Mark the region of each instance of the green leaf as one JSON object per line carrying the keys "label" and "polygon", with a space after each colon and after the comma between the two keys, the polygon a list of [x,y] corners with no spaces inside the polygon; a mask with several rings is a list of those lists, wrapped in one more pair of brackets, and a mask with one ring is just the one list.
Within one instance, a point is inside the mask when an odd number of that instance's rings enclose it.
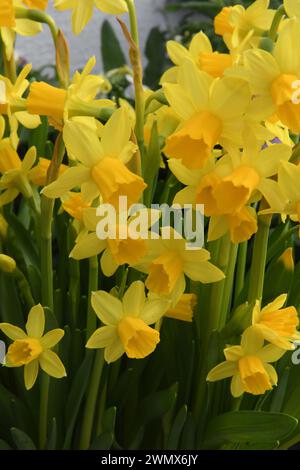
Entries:
{"label": "green leaf", "polygon": [[103,23],[101,30],[101,51],[103,66],[105,72],[124,66],[126,63],[126,59],[121,47],[120,43],[110,23],[106,19]]}
{"label": "green leaf", "polygon": [[35,445],[29,436],[24,432],[16,428],[11,428],[11,434],[14,442],[18,450],[36,450],[36,446]]}
{"label": "green leaf", "polygon": [[86,356],[78,371],[78,372],[73,382],[71,390],[68,398],[66,410],[66,415],[67,431],[65,440],[63,448],[69,450],[71,442],[74,428],[83,398],[86,391],[89,380],[93,358],[94,356],[93,351],[87,351]]}
{"label": "green leaf", "polygon": [[157,88],[163,71],[165,66],[165,59],[166,55],[165,44],[165,34],[158,27],[154,27],[150,32],[146,43],[145,50],[145,55],[148,60],[148,64],[145,68],[144,75],[144,83],[148,86],[153,89]]}
{"label": "green leaf", "polygon": [[46,446],[47,450],[54,450],[56,449],[57,437],[57,427],[56,418],[53,418],[52,421],[50,429],[49,435]]}
{"label": "green leaf", "polygon": [[173,450],[174,450],[178,449],[178,446],[181,434],[187,417],[187,407],[185,404],[179,411],[175,419],[168,438],[166,449]]}
{"label": "green leaf", "polygon": [[101,436],[100,436],[94,440],[89,449],[90,450],[109,450],[113,444],[114,434],[110,432],[108,432],[101,434]]}
{"label": "green leaf", "polygon": [[4,440],[0,439],[0,451],[5,450],[13,450]]}
{"label": "green leaf", "polygon": [[178,384],[176,383],[166,390],[160,391],[152,394],[145,398],[140,404],[139,411],[137,415],[139,417],[138,421],[141,427],[151,421],[161,417],[165,415],[174,405],[176,401],[177,397]]}
{"label": "green leaf", "polygon": [[212,449],[217,448],[227,442],[246,443],[250,442],[263,443],[267,443],[284,440],[288,435],[292,433],[298,423],[297,419],[286,414],[256,411],[239,411],[237,412],[229,412],[216,417],[208,425],[204,442],[201,448],[208,449]]}

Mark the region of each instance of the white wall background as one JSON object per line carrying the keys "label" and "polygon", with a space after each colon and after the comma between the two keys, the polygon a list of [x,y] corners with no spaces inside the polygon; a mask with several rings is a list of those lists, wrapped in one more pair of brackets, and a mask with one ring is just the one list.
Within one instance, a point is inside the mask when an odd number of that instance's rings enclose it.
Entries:
{"label": "white wall background", "polygon": [[[82,33],[78,36],[73,35],[71,27],[71,18],[70,11],[60,12],[54,10],[52,0],[50,0],[47,12],[54,18],[57,24],[64,32],[69,42],[71,55],[71,64],[72,72],[78,68],[82,67],[90,56],[95,55],[97,58],[97,71],[101,71],[100,52],[100,26],[104,19],[109,19],[113,25],[121,41],[125,44],[121,34],[119,26],[115,19],[112,15],[106,15],[95,8],[93,18]],[[44,31],[35,37],[19,37],[16,46],[17,52],[29,62],[32,63],[34,68],[39,68],[44,65],[54,63],[54,52],[50,34],[47,26],[44,26]],[[136,0],[140,29],[141,45],[144,46],[148,34],[151,28],[155,25],[164,25],[164,18],[160,11],[166,0]],[[127,16],[123,15],[124,19]]]}

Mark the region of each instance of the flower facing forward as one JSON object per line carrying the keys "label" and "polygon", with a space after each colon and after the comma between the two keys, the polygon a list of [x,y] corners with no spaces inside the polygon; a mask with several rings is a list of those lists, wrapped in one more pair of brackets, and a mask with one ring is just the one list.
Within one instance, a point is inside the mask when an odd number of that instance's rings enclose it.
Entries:
{"label": "flower facing forward", "polygon": [[207,381],[212,382],[232,377],[231,384],[231,394],[235,397],[239,397],[245,392],[255,395],[259,395],[264,394],[267,390],[271,390],[273,386],[277,385],[278,378],[275,368],[269,363],[278,361],[286,351],[272,344],[264,346],[264,340],[261,334],[253,326],[246,329],[242,336],[240,345],[232,346],[225,348],[224,353],[226,360],[215,367],[210,371],[207,377]]}
{"label": "flower facing forward", "polygon": [[148,240],[148,254],[134,268],[149,275],[146,280],[146,286],[151,293],[172,298],[172,303],[179,300],[185,289],[185,276],[194,281],[198,281],[205,284],[221,281],[225,277],[222,271],[210,262],[210,253],[204,249],[196,249],[190,250],[186,249],[187,241],[171,227],[162,227],[161,232],[162,238],[155,240]]}
{"label": "flower facing forward", "polygon": [[94,7],[106,13],[115,14],[120,14],[127,11],[126,1],[122,0],[54,0],[54,4],[55,8],[62,11],[72,9],[72,28],[74,34],[80,34],[92,17]]}
{"label": "flower facing forward", "polygon": [[113,362],[120,358],[124,353],[130,358],[140,359],[145,357],[152,353],[155,349],[160,340],[159,332],[149,326],[157,322],[164,314],[168,307],[169,303],[162,299],[156,300],[150,300],[145,297],[145,285],[140,281],[134,281],[125,293],[122,301],[110,294],[104,291],[99,291],[92,293],[92,306],[101,322],[105,325],[96,330],[87,343],[86,347],[94,349],[105,348],[104,354],[105,360],[109,363]]}
{"label": "flower facing forward", "polygon": [[120,196],[128,196],[128,207],[137,202],[146,187],[143,179],[129,170],[126,166],[136,151],[136,145],[130,141],[131,133],[131,126],[124,109],[120,107],[112,116],[103,128],[101,134],[101,141],[92,129],[82,122],[68,121],[64,129],[64,139],[68,153],[79,160],[79,164],[68,169],[53,183],[43,189],[43,193],[50,198],[61,197],[71,189],[81,185],[83,199],[90,202],[101,194],[103,202],[118,206]]}
{"label": "flower facing forward", "polygon": [[[297,135],[300,131],[300,105],[298,101],[299,96],[297,83],[300,78],[300,65],[299,61],[300,47],[298,39],[300,23],[298,19],[294,18],[287,21],[280,32],[272,53],[266,51],[259,48],[246,51],[244,55],[244,68],[241,69],[241,73],[249,83],[251,90],[254,95],[260,96],[261,100],[261,105],[264,110],[266,118],[270,118],[273,120],[279,120]],[[293,54],[287,54],[291,44],[293,45]]]}
{"label": "flower facing forward", "polygon": [[294,349],[293,342],[300,339],[300,335],[296,328],[299,326],[299,320],[297,311],[295,307],[291,306],[284,308],[283,307],[287,299],[287,294],[282,294],[273,301],[261,309],[258,301],[253,310],[252,324],[257,328],[265,340],[283,349],[290,350]]}
{"label": "flower facing forward", "polygon": [[66,376],[66,371],[59,357],[51,349],[61,340],[65,332],[61,329],[55,329],[48,332],[44,335],[45,321],[45,316],[43,307],[39,304],[30,309],[26,326],[26,332],[16,326],[6,323],[0,323],[0,330],[14,342],[9,347],[6,356],[5,365],[8,367],[19,367],[24,366],[24,376],[25,386],[27,390],[31,389],[35,383],[39,372],[39,367],[49,375],[55,378],[62,378]]}
{"label": "flower facing forward", "polygon": [[163,83],[163,89],[170,105],[180,118],[181,122],[177,130],[167,138],[164,153],[170,158],[180,159],[186,167],[194,169],[203,168],[212,150],[217,143],[225,146],[230,142],[240,143],[243,124],[243,115],[250,100],[250,92],[248,86],[244,80],[228,77],[214,79],[205,73],[199,70],[193,62],[186,60],[178,69],[178,83]]}

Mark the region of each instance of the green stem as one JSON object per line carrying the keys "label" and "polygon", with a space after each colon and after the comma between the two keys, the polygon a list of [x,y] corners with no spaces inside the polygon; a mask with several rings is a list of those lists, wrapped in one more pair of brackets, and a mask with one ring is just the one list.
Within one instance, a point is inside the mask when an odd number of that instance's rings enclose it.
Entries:
{"label": "green stem", "polygon": [[15,58],[14,48],[12,52],[10,59],[7,59],[6,52],[6,50],[4,42],[2,42],[3,54],[3,60],[5,75],[13,84],[16,82],[17,76]]}
{"label": "green stem", "polygon": [[268,241],[269,237],[270,225],[272,217],[270,214],[266,216],[260,216],[258,222],[258,230],[256,236],[255,236],[250,274],[250,279],[248,295],[248,299],[249,303],[257,300],[261,301],[263,294],[263,288],[267,255]]}
{"label": "green stem", "polygon": [[87,339],[89,339],[92,333],[96,330],[97,324],[97,318],[91,304],[91,293],[98,290],[98,269],[99,264],[97,255],[89,259],[89,276],[88,297],[89,301],[88,301],[87,324]]}
{"label": "green stem", "polygon": [[278,31],[279,26],[283,16],[285,15],[285,10],[283,5],[281,5],[277,10],[272,23],[269,33],[269,38],[274,41],[276,40],[276,36]]}
{"label": "green stem", "polygon": [[86,399],[86,404],[84,414],[82,427],[79,448],[81,450],[87,450],[90,446],[93,427],[98,394],[104,363],[104,356],[103,349],[97,351],[95,359],[90,383],[88,393]]}
{"label": "green stem", "polygon": [[[224,280],[214,283],[211,288],[210,304],[208,318],[208,323],[207,328],[206,337],[209,337],[210,333],[214,330],[219,329],[221,320],[221,314],[223,306],[223,296],[226,284],[226,278]],[[227,234],[221,240],[217,259],[215,263],[224,273],[226,275],[230,259],[231,243]]]}
{"label": "green stem", "polygon": [[236,306],[236,304],[241,293],[244,287],[245,280],[245,276],[247,257],[248,242],[244,242],[239,245],[238,252],[237,266],[235,282],[234,302]]}
{"label": "green stem", "polygon": [[134,0],[125,0],[128,8],[130,23],[131,37],[133,42],[130,46],[130,57],[133,69],[133,73],[135,92],[135,100],[136,122],[135,132],[143,163],[145,153],[144,140],[144,129],[145,107],[143,84],[143,73],[139,40],[138,24]]}
{"label": "green stem", "polygon": [[18,285],[20,291],[23,297],[26,304],[28,310],[30,310],[35,304],[35,302],[33,298],[30,286],[27,280],[22,271],[18,268],[17,267],[13,274]]}
{"label": "green stem", "polygon": [[234,280],[236,263],[238,250],[238,244],[231,244],[229,256],[229,262],[226,269],[225,273],[226,277],[225,280],[225,284],[223,293],[222,306],[220,314],[219,323],[218,328],[221,329],[225,326],[227,319],[229,309],[231,305],[234,286]]}
{"label": "green stem", "polygon": [[[55,201],[42,195],[41,198],[41,222],[40,226],[41,234],[41,276],[42,284],[41,288],[42,294],[42,303],[44,307],[47,306],[53,313],[54,309],[53,274],[52,245],[52,223],[54,204]],[[43,372],[41,379],[40,415],[39,439],[40,448],[44,450],[47,439],[48,425],[48,407],[49,393],[50,377]],[[60,135],[57,139],[51,164],[48,171],[47,184],[53,181],[58,177],[59,169],[64,154],[65,148]]]}

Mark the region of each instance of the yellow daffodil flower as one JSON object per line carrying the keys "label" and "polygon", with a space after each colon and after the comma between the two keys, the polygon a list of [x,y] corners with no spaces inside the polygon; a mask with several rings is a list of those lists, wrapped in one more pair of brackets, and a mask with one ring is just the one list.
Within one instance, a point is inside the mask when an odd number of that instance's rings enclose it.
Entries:
{"label": "yellow daffodil flower", "polygon": [[204,249],[190,250],[186,249],[186,243],[188,242],[170,227],[162,227],[161,232],[161,238],[154,240],[147,240],[149,248],[148,252],[144,259],[133,268],[148,274],[145,285],[151,293],[175,298],[179,300],[185,289],[185,275],[193,281],[198,281],[206,284],[220,281],[225,278],[223,272],[218,268],[209,262],[210,258],[210,253]]}
{"label": "yellow daffodil flower", "polygon": [[[116,224],[115,226],[111,225],[110,229],[115,236],[107,238],[103,240],[98,238],[96,231],[97,224],[101,219],[96,216],[96,209],[90,208],[82,211],[85,230],[78,235],[75,246],[69,256],[77,260],[85,259],[103,253],[100,260],[101,268],[105,276],[112,276],[120,266],[127,264],[131,266],[140,262],[147,252],[148,246],[145,239],[141,237],[131,236],[130,229],[130,225],[134,220],[136,216],[127,217],[127,214],[117,214],[118,220],[125,220],[127,226],[120,226]],[[154,223],[159,217],[159,211],[147,210],[148,226]],[[136,215],[141,216],[143,211],[141,209]]]}
{"label": "yellow daffodil flower", "polygon": [[275,368],[269,363],[278,361],[286,351],[271,344],[264,346],[264,341],[262,336],[255,327],[249,327],[244,332],[241,339],[241,344],[236,346],[232,346],[225,348],[224,353],[226,360],[212,369],[207,376],[207,381],[212,382],[232,377],[231,384],[231,394],[235,397],[239,397],[245,392],[255,395],[259,395],[263,394],[268,390],[277,385],[278,378]]}
{"label": "yellow daffodil flower", "polygon": [[92,304],[93,308],[101,322],[105,325],[96,330],[87,343],[86,347],[94,349],[105,348],[104,355],[106,362],[110,363],[119,359],[124,353],[130,358],[141,359],[147,356],[153,352],[160,340],[159,332],[149,326],[156,323],[164,314],[168,307],[168,303],[164,299],[154,300],[147,299],[145,295],[145,286],[140,280],[132,283],[125,293],[122,301],[110,294],[104,291],[92,292]]}
{"label": "yellow daffodil flower", "polygon": [[0,323],[0,330],[14,342],[9,347],[6,356],[6,366],[11,367],[19,367],[24,366],[24,376],[25,386],[27,390],[31,389],[35,384],[39,371],[39,367],[50,376],[56,378],[62,378],[66,376],[66,371],[59,357],[51,349],[61,340],[65,332],[61,329],[55,329],[48,332],[44,335],[45,321],[45,316],[43,307],[39,304],[30,309],[26,326],[26,332],[16,326],[6,323]]}
{"label": "yellow daffodil flower", "polygon": [[109,203],[117,207],[121,196],[128,196],[128,207],[137,202],[146,187],[146,185],[141,177],[133,173],[125,166],[130,161],[137,147],[130,140],[132,130],[124,109],[120,108],[112,116],[103,128],[100,142],[93,131],[82,123],[69,121],[65,126],[63,135],[68,152],[79,160],[80,164],[70,168],[66,171],[52,184],[43,189],[43,193],[50,198],[60,197],[67,193],[70,189],[80,186],[84,200],[91,201],[100,195],[105,203]]}
{"label": "yellow daffodil flower", "polygon": [[16,33],[23,36],[33,36],[42,31],[42,26],[40,23],[26,19],[20,19],[15,17],[15,7],[20,7],[29,6],[30,1],[35,8],[41,8],[39,4],[43,6],[46,2],[43,0],[1,0],[0,11],[0,35],[5,47],[5,52],[7,60],[10,60],[13,54],[15,38]]}
{"label": "yellow daffodil flower", "polygon": [[79,35],[91,19],[93,15],[93,11],[94,7],[106,13],[115,14],[120,14],[127,11],[126,1],[122,0],[54,0],[54,7],[61,11],[72,10],[72,27],[73,33]]}
{"label": "yellow daffodil flower", "polygon": [[47,116],[51,118],[50,123],[59,130],[62,130],[63,123],[75,115],[82,116],[91,116],[102,107],[115,107],[115,105],[111,100],[101,99],[94,99],[103,89],[107,90],[107,80],[103,77],[99,75],[92,75],[91,72],[96,63],[95,57],[90,57],[81,73],[76,70],[71,83],[67,90],[55,87],[44,82],[33,82],[30,87],[29,93],[26,104],[29,114],[37,114]]}
{"label": "yellow daffodil flower", "polygon": [[9,119],[11,132],[11,137],[13,140],[15,146],[17,146],[17,137],[18,123],[21,123],[25,127],[29,129],[33,129],[39,126],[41,122],[39,115],[31,115],[26,111],[24,110],[25,106],[25,101],[22,97],[28,88],[29,86],[29,82],[26,78],[30,72],[32,67],[29,63],[21,71],[14,84],[6,77],[0,76],[0,85],[1,89],[0,104],[0,115],[7,115]]}
{"label": "yellow daffodil flower", "polygon": [[246,83],[242,80],[229,77],[214,80],[205,73],[200,71],[191,61],[187,60],[178,70],[178,84],[164,83],[163,89],[171,107],[181,119],[181,123],[176,132],[167,138],[164,152],[170,158],[180,159],[186,167],[194,169],[203,167],[213,148],[217,143],[226,146],[230,142],[240,143],[241,139],[241,134],[243,123],[243,114],[250,101],[250,92]]}
{"label": "yellow daffodil flower", "polygon": [[[37,164],[30,172],[30,178],[31,182],[38,186],[45,186],[47,181],[47,175],[51,161],[51,160],[44,158],[40,157]],[[63,174],[67,169],[68,167],[67,165],[61,164],[59,170],[59,175]]]}
{"label": "yellow daffodil flower", "polygon": [[268,9],[270,1],[268,0],[256,0],[246,9],[241,5],[237,5],[230,7],[224,7],[219,14],[217,14],[214,20],[215,32],[217,35],[221,35],[229,50],[241,52],[247,48],[257,46],[264,32],[270,29],[274,16],[275,12],[274,10]]}
{"label": "yellow daffodil flower", "polygon": [[[299,187],[300,169],[300,165],[295,165],[289,162],[282,161],[278,172],[278,192],[281,197],[273,202],[270,208],[260,212],[265,214],[272,213],[280,213],[284,221],[288,215],[294,222],[300,223],[300,191]],[[299,233],[300,235],[300,228]]]}
{"label": "yellow daffodil flower", "polygon": [[[299,42],[297,39],[300,25],[300,21],[294,18],[285,22],[285,24],[280,32],[272,53],[259,49],[250,50],[245,52],[244,57],[244,67],[241,73],[249,83],[251,90],[254,95],[260,95],[261,105],[265,112],[267,117],[271,117],[276,115],[278,119],[292,131],[296,133],[300,133],[300,120],[299,87],[296,82],[300,79],[300,64],[298,60],[300,49],[298,54]],[[290,44],[294,44],[293,54],[286,54]]]}
{"label": "yellow daffodil flower", "polygon": [[0,195],[0,206],[6,205],[15,199],[19,193],[22,193],[24,197],[29,198],[33,196],[30,178],[30,172],[36,160],[36,148],[32,147],[28,150],[22,162],[17,152],[12,145],[9,139],[2,139],[4,128],[1,124],[4,121],[0,120],[0,171],[2,175],[0,179],[0,189],[2,192]]}
{"label": "yellow daffodil flower", "polygon": [[232,148],[230,153],[221,158],[214,168],[210,163],[201,171],[195,171],[185,168],[181,163],[174,160],[169,161],[170,169],[181,182],[188,183],[188,187],[178,192],[175,199],[175,203],[196,203],[205,205],[205,212],[207,216],[239,213],[245,205],[250,203],[252,197],[258,193],[262,194],[271,206],[276,201],[281,200],[278,191],[278,184],[270,178],[277,175],[282,161],[288,161],[292,153],[291,147],[283,144],[274,144],[262,149],[253,144],[247,143],[242,151]]}
{"label": "yellow daffodil flower", "polygon": [[164,315],[164,317],[175,319],[188,322],[192,322],[193,320],[194,309],[197,304],[197,295],[190,293],[184,293],[180,298],[176,304],[168,309]]}
{"label": "yellow daffodil flower", "polygon": [[194,36],[190,44],[188,49],[176,41],[167,41],[167,48],[168,54],[175,66],[167,71],[161,78],[161,83],[168,82],[172,82],[176,83],[177,81],[178,66],[182,65],[187,60],[192,60],[200,70],[207,73],[214,78],[223,76],[224,72],[227,68],[231,67],[234,61],[232,56],[227,53],[222,53],[214,52],[209,38],[201,31]]}
{"label": "yellow daffodil flower", "polygon": [[300,333],[296,331],[299,324],[298,314],[295,307],[291,306],[284,308],[283,307],[287,299],[287,294],[282,294],[273,301],[261,309],[259,300],[256,304],[253,310],[252,322],[261,334],[265,340],[283,349],[288,350],[294,349],[293,342],[300,339]]}

